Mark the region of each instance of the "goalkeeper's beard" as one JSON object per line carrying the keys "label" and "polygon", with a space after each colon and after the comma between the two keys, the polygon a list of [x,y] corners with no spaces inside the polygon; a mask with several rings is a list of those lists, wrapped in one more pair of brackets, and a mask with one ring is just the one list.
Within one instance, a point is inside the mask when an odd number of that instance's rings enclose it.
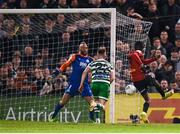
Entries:
{"label": "goalkeeper's beard", "polygon": [[88,54],[87,51],[80,51],[80,55],[81,53],[84,57],[85,56]]}

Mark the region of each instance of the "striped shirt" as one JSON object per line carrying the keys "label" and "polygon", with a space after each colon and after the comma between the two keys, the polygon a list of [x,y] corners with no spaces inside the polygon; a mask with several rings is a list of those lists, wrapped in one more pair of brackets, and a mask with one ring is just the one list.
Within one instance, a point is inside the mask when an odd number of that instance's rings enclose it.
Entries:
{"label": "striped shirt", "polygon": [[110,79],[111,71],[113,68],[110,62],[107,61],[103,59],[99,59],[97,60],[92,62],[87,66],[91,69],[92,75],[92,82],[104,82],[110,84]]}

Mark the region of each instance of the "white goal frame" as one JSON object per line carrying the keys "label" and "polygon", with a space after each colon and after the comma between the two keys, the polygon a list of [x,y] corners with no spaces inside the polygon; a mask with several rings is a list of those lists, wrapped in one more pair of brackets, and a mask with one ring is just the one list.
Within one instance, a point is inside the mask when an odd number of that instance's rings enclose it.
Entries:
{"label": "white goal frame", "polygon": [[[115,69],[115,61],[116,41],[116,9],[114,8],[80,8],[81,9],[75,8],[77,9],[0,9],[0,13],[3,14],[37,14],[50,13],[48,14],[55,13],[109,13],[111,17],[111,29],[110,50],[110,61],[111,63],[114,67]],[[115,123],[115,83],[114,81],[111,85],[110,94],[109,104],[110,108],[110,115],[109,113],[110,119],[110,123]]]}

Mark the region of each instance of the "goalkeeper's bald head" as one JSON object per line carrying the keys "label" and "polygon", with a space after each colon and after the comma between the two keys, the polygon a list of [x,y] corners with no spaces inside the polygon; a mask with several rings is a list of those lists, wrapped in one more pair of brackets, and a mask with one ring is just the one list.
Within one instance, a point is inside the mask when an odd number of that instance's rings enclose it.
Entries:
{"label": "goalkeeper's bald head", "polygon": [[79,53],[83,55],[87,55],[88,53],[88,44],[87,46],[86,42],[81,42],[79,46]]}

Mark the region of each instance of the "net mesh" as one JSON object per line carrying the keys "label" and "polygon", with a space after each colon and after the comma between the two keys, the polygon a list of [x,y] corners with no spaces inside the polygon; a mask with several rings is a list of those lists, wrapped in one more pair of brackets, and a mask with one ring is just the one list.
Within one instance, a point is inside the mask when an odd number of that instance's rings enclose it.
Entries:
{"label": "net mesh", "polygon": [[134,49],[134,43],[137,41],[142,41],[145,45],[144,52],[145,50],[145,55],[148,55],[149,51],[150,45],[148,41],[148,34],[151,27],[152,23],[139,20],[127,17],[121,14],[117,13],[116,22],[116,59],[115,66],[116,74],[115,72],[116,77],[115,84],[115,90],[116,94],[123,94],[120,96],[116,96],[115,103],[115,113],[116,118],[115,122],[129,122],[130,120],[129,118],[130,114],[137,114],[137,116],[142,109],[141,108],[143,102],[140,101],[140,97],[139,93],[135,94],[132,96],[126,95],[125,88],[128,84],[132,84],[132,82],[130,78],[130,73],[128,59],[128,55],[129,51]]}
{"label": "net mesh", "polygon": [[[1,28],[5,33],[0,39],[1,65],[0,67],[1,71],[0,75],[1,105],[0,111],[1,113],[1,119],[41,121],[48,121],[48,120],[54,109],[54,105],[58,103],[68,85],[68,79],[73,68],[68,67],[66,71],[57,77],[53,86],[47,85],[46,80],[47,78],[57,66],[62,65],[68,58],[71,54],[79,52],[78,51],[79,44],[84,41],[89,45],[89,55],[93,57],[96,56],[96,51],[99,46],[104,46],[107,48],[109,56],[110,42],[110,22],[111,17],[110,14],[104,13],[63,13],[59,14],[3,14],[4,20],[2,23]],[[76,96],[65,106],[59,114],[59,122],[88,122],[88,104],[80,96]]]}
{"label": "net mesh", "polygon": [[[62,13],[58,14],[3,14],[3,20],[0,24],[0,30],[3,31],[0,35],[0,89],[1,93],[0,98],[1,103],[0,107],[1,119],[23,120],[40,121],[48,121],[48,120],[54,109],[54,105],[59,101],[63,94],[65,89],[68,85],[68,79],[72,69],[71,67],[67,68],[66,72],[58,76],[55,80],[55,84],[53,86],[48,86],[45,82],[47,78],[51,73],[53,69],[65,62],[71,54],[77,52],[80,42],[85,41],[89,47],[89,55],[96,58],[96,51],[99,46],[104,46],[107,48],[108,60],[110,59],[110,55],[111,25],[110,26],[111,16],[107,13]],[[117,94],[126,93],[124,89],[127,84],[131,83],[129,71],[128,67],[127,52],[133,48],[134,42],[139,41],[147,42],[148,32],[151,26],[151,23],[146,22],[129,18],[117,13],[116,22],[116,59],[115,63],[116,79],[115,90]],[[88,104],[79,96],[73,98],[58,115],[60,122],[88,122]],[[130,113],[127,108],[127,102],[122,98],[118,98],[116,95],[115,108],[115,113],[117,118],[116,122],[127,121]],[[136,95],[136,97],[132,99],[132,108],[136,114],[140,110],[139,107],[140,103],[139,95]]]}

